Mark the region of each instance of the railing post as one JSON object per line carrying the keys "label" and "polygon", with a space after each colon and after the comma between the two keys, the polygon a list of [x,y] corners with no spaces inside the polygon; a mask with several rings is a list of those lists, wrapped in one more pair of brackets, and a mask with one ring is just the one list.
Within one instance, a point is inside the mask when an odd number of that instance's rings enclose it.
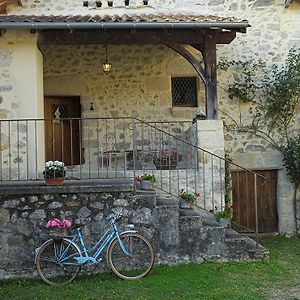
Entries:
{"label": "railing post", "polygon": [[133,142],[132,140],[133,146],[133,182],[134,192],[136,192],[136,186],[135,182],[136,174],[136,154],[137,156],[136,147],[136,133],[135,122],[134,118],[132,118],[132,122],[133,136]]}
{"label": "railing post", "polygon": [[255,234],[256,244],[256,248],[258,248],[258,212],[257,195],[257,175],[255,172],[254,177],[254,193],[255,209]]}

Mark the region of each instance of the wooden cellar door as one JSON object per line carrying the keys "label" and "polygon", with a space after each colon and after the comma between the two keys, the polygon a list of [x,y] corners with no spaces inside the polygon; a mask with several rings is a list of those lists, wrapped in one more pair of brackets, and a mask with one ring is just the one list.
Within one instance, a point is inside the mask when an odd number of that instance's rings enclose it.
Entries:
{"label": "wooden cellar door", "polygon": [[[255,231],[255,213],[254,190],[254,176],[248,172],[240,171],[232,171],[232,197],[233,217],[233,221],[239,225],[239,231],[249,232],[249,228]],[[278,232],[277,196],[277,170],[260,170],[262,171],[254,171],[266,177],[265,183],[262,177],[257,176],[258,223],[258,229],[259,233]]]}
{"label": "wooden cellar door", "polygon": [[81,153],[80,149],[81,145],[81,133],[80,135],[81,121],[75,118],[81,118],[80,97],[45,97],[44,105],[45,125],[45,152],[46,160],[58,160],[64,162],[66,166],[75,165],[80,164]]}

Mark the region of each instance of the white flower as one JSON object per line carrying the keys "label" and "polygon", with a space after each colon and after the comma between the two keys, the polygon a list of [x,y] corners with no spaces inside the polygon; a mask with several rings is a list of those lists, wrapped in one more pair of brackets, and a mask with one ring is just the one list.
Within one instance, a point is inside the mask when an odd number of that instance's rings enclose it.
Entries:
{"label": "white flower", "polygon": [[53,166],[54,162],[53,164],[53,161],[49,160],[51,161],[47,161],[45,164],[46,167],[50,167]]}

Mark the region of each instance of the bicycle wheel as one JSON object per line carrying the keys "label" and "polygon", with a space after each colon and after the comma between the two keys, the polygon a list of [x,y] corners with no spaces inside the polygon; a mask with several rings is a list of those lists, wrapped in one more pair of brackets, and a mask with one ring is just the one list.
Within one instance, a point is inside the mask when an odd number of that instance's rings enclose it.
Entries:
{"label": "bicycle wheel", "polygon": [[44,243],[38,252],[36,256],[36,265],[37,271],[39,275],[43,281],[50,285],[54,285],[65,284],[70,282],[75,279],[78,274],[80,270],[80,266],[76,265],[76,260],[73,258],[76,256],[80,256],[80,250],[72,243],[68,240],[63,238],[54,238]]}
{"label": "bicycle wheel", "polygon": [[154,261],[154,252],[151,244],[147,238],[138,233],[132,233],[128,232],[120,235],[122,241],[124,245],[126,250],[130,255],[126,255],[121,248],[121,247],[117,238],[114,239],[110,246],[108,250],[108,262],[111,269],[117,276],[123,279],[128,280],[132,280],[141,278],[147,275],[151,271]]}

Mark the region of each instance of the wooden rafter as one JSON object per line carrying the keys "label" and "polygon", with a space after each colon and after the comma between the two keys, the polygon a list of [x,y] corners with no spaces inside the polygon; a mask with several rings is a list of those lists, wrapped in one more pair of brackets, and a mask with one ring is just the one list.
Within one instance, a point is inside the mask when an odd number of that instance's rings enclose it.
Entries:
{"label": "wooden rafter", "polygon": [[179,54],[189,62],[193,67],[197,73],[204,83],[205,85],[206,83],[206,79],[205,72],[199,60],[190,52],[182,45],[178,44],[166,44],[166,46],[167,46]]}

